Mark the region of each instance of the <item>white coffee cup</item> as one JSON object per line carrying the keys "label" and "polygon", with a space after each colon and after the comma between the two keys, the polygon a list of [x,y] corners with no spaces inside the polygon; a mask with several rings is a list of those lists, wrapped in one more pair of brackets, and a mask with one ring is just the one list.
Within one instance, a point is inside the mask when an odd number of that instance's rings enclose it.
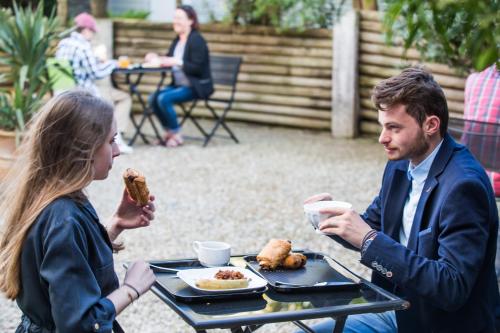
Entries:
{"label": "white coffee cup", "polygon": [[318,201],[312,203],[304,204],[304,213],[308,220],[319,233],[319,224],[323,221],[332,216],[331,214],[320,214],[320,210],[338,208],[351,209],[353,205],[347,202],[339,201]]}
{"label": "white coffee cup", "polygon": [[197,253],[198,259],[203,266],[208,267],[212,267],[223,266],[228,264],[230,260],[231,250],[231,246],[227,243],[215,241],[193,241],[193,250]]}

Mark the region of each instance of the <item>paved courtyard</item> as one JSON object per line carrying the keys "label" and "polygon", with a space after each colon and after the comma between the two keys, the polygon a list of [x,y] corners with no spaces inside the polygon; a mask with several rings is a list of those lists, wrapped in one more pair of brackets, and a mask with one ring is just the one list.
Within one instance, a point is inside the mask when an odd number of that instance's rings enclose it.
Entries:
{"label": "paved courtyard", "polygon": [[[240,144],[216,138],[207,148],[201,148],[200,141],[187,141],[183,148],[174,149],[136,144],[134,154],[117,157],[108,179],[91,185],[87,192],[103,221],[112,214],[123,188],[121,174],[126,167],[138,168],[146,175],[151,192],[156,195],[157,217],[150,227],[126,232],[122,237],[127,248],[116,256],[116,269],[122,281],[124,271],[121,266],[124,262],[137,259],[169,259],[195,256],[191,246],[194,240],[218,240],[230,243],[234,253],[256,252],[271,238],[290,239],[295,248],[306,248],[327,253],[345,263],[358,273],[367,277],[369,271],[359,264],[359,254],[344,249],[326,237],[316,234],[303,217],[302,202],[309,195],[321,192],[330,192],[335,199],[349,201],[357,211],[363,211],[377,192],[386,160],[381,146],[372,138],[349,140],[332,139],[330,133],[232,123],[231,126],[241,140]],[[118,319],[127,332],[159,333],[168,332],[195,332],[152,293],[147,293],[120,315]],[[14,332],[21,316],[15,302],[9,302],[0,296],[0,332]],[[259,332],[293,332],[295,327],[290,324],[265,325]]]}

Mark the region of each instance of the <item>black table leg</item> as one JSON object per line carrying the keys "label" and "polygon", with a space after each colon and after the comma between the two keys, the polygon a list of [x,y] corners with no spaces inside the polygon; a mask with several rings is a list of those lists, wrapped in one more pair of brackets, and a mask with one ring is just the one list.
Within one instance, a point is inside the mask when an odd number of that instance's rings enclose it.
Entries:
{"label": "black table leg", "polygon": [[[139,136],[144,142],[149,145],[149,141],[146,136],[141,130],[145,122],[148,120],[153,130],[155,136],[163,145],[165,142],[161,132],[156,125],[154,121],[154,113],[148,102],[143,97],[138,88],[145,73],[152,72],[147,70],[143,71],[138,71],[133,69],[131,70],[127,70],[121,72],[125,74],[125,82],[128,86],[129,93],[132,98],[135,96],[140,105],[142,110],[141,119],[138,121],[135,120],[134,115],[130,112],[130,119],[134,127],[134,133],[128,144],[132,146]],[[160,70],[161,78],[157,84],[155,94],[156,94],[160,91],[169,70]],[[114,75],[112,75],[112,82],[114,87],[118,86]]]}
{"label": "black table leg", "polygon": [[143,114],[140,121],[136,126],[134,123],[135,131],[135,132],[132,138],[130,139],[129,144],[131,146],[133,145],[138,136],[140,136],[145,144],[149,144],[149,140],[146,137],[141,131],[141,129],[143,125],[147,119],[147,116]]}
{"label": "black table leg", "polygon": [[293,321],[292,323],[294,324],[304,331],[304,332],[309,333],[315,333],[312,329],[300,321]]}
{"label": "black table leg", "polygon": [[140,103],[142,110],[143,110],[141,119],[139,123],[136,122],[132,113],[131,112],[130,118],[134,127],[134,134],[132,138],[129,142],[129,145],[132,146],[139,135],[145,144],[150,144],[146,137],[141,131],[141,129],[147,117],[148,109],[142,98],[141,94],[138,89],[138,85],[139,85],[143,75],[142,73],[136,77],[135,81],[132,81],[129,74],[126,75],[126,83],[129,84],[129,93],[132,97],[136,95],[136,97]]}
{"label": "black table leg", "polygon": [[261,324],[259,325],[249,325],[245,327],[239,327],[231,328],[231,333],[249,333],[254,332],[261,327],[265,325]]}
{"label": "black table leg", "polygon": [[335,322],[334,326],[333,333],[339,333],[343,332],[347,316],[341,316],[335,318]]}
{"label": "black table leg", "polygon": [[[333,318],[335,321],[333,329],[333,333],[339,333],[343,332],[343,331],[347,317],[348,316],[342,316],[334,318]],[[314,330],[309,327],[300,321],[293,321],[293,325],[294,324],[303,330],[304,332],[309,333],[315,333]]]}
{"label": "black table leg", "polygon": [[146,144],[150,143],[145,138],[145,137],[140,130],[146,120],[148,120],[153,129],[154,133],[156,137],[159,141],[160,143],[164,143],[163,138],[160,134],[159,131],[154,123],[153,118],[153,110],[149,107],[147,102],[143,99],[142,95],[137,89],[137,85],[134,85],[134,88],[135,94],[143,110],[143,112],[142,117],[137,130],[136,133],[137,134],[141,135],[141,137]]}

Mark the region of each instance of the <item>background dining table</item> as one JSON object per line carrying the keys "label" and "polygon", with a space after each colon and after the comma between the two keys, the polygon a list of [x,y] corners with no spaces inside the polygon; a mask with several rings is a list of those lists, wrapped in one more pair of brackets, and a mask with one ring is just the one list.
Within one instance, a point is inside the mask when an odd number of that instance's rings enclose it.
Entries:
{"label": "background dining table", "polygon": [[[146,135],[141,131],[142,127],[146,121],[149,121],[156,138],[160,143],[164,143],[163,138],[155,123],[152,118],[154,114],[143,92],[139,89],[142,80],[144,76],[153,76],[153,74],[159,74],[159,79],[156,85],[156,88],[153,94],[157,94],[159,90],[163,87],[165,79],[172,69],[169,67],[142,67],[142,65],[135,64],[130,66],[127,68],[116,68],[112,73],[111,77],[113,86],[117,89],[120,84],[125,84],[131,97],[136,98],[140,105],[142,110],[142,114],[140,120],[136,121],[133,111],[130,112],[130,118],[134,128],[134,133],[128,144],[132,146],[138,137],[140,136],[144,143],[149,144],[150,143]],[[123,77],[123,81],[119,79]]]}

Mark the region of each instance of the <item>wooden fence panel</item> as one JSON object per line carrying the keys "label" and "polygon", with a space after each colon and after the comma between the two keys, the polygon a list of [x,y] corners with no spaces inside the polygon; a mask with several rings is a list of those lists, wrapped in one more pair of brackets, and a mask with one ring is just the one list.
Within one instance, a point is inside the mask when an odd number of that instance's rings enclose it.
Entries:
{"label": "wooden fence panel", "polygon": [[[360,132],[367,134],[377,134],[381,131],[377,121],[377,112],[371,101],[371,91],[376,84],[382,80],[399,73],[401,69],[411,64],[419,63],[420,55],[418,51],[414,49],[408,50],[405,56],[401,41],[396,40],[393,46],[388,46],[385,42],[383,34],[380,12],[362,11],[360,15],[359,81],[360,115]],[[465,78],[456,74],[455,70],[443,64],[429,63],[423,63],[432,72],[434,77],[443,89],[447,99],[451,117],[462,117],[463,113]]]}
{"label": "wooden fence panel", "polygon": [[[279,34],[273,29],[261,27],[229,27],[221,25],[203,25],[200,30],[207,41],[211,54],[218,55],[235,55],[243,57],[243,62],[238,80],[236,98],[233,109],[228,115],[229,119],[270,124],[274,124],[313,129],[330,129],[331,118],[332,60],[332,32],[325,29],[293,33]],[[114,21],[114,56],[128,55],[133,62],[141,62],[144,55],[148,52],[165,53],[175,35],[170,24],[157,24],[149,22]],[[153,76],[144,76],[140,90],[146,94],[154,91],[158,78]],[[209,115],[201,106],[193,113],[198,116]],[[214,95],[222,97],[227,96],[228,92],[218,88]],[[134,100],[134,110],[140,110],[138,103]],[[222,105],[215,104],[217,110],[222,110]]]}
{"label": "wooden fence panel", "polygon": [[[208,43],[211,53],[215,55],[236,55],[244,58],[237,86],[236,100],[233,109],[228,115],[229,119],[261,123],[327,130],[331,128],[333,43],[332,31],[325,29],[297,32],[277,33],[274,29],[263,27],[235,27],[211,24],[201,26],[201,31]],[[401,41],[395,41],[393,46],[387,46],[382,33],[381,12],[361,11],[359,25],[359,119],[360,134],[377,134],[380,130],[377,121],[377,113],[370,99],[373,86],[385,78],[398,74],[403,67],[420,62],[420,53],[412,48],[405,53]],[[175,35],[171,24],[160,24],[146,21],[118,20],[113,22],[114,56],[128,55],[132,62],[140,63],[147,52],[165,53]],[[451,115],[455,117],[461,117],[463,113],[463,106],[465,78],[457,75],[454,69],[443,64],[425,63],[444,90]],[[148,75],[143,78],[140,90],[145,94],[152,94],[160,76]],[[198,116],[207,116],[207,110],[200,106],[194,113]],[[215,96],[227,96],[228,91],[218,87]],[[0,66],[0,74],[7,72],[8,68]],[[139,111],[138,101],[134,101],[133,109]],[[216,110],[222,110],[222,105],[217,105]]]}

